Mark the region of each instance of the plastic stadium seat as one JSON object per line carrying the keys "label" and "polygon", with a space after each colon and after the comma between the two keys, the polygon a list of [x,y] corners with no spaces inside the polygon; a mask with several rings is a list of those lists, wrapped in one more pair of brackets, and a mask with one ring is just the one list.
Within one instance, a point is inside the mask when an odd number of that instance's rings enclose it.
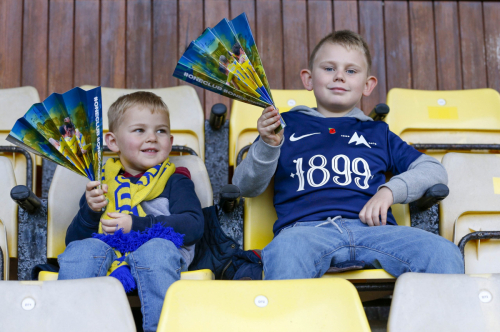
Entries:
{"label": "plastic stadium seat", "polygon": [[[467,234],[477,231],[500,231],[500,155],[488,154],[447,153],[443,159],[443,164],[448,172],[450,195],[440,203],[440,234],[449,240],[458,243]],[[465,273],[500,273],[500,240],[491,239],[489,240],[476,240],[468,242],[465,248]]]}
{"label": "plastic stadium seat", "polygon": [[[236,159],[241,149],[246,146],[253,143],[258,135],[257,127],[257,121],[264,109],[237,101],[233,101],[229,127],[229,166],[236,166]],[[311,107],[316,107],[316,100],[312,91],[302,90],[271,90],[272,95],[276,106],[281,113],[288,111],[295,106],[300,105],[305,105]]]}
{"label": "plastic stadium seat", "polygon": [[[0,89],[0,111],[2,115],[0,122],[0,146],[13,146],[11,143],[5,140],[13,127],[17,119],[23,116],[30,108],[34,104],[40,102],[39,94],[35,88],[30,86],[6,89]],[[26,185],[26,172],[27,162],[25,156],[19,153],[7,152],[0,152],[1,155],[9,158],[13,164],[16,177],[17,184]],[[31,154],[33,168],[32,179],[34,184],[36,184],[36,177],[35,156]],[[41,162],[41,158],[39,156],[36,161]]]}
{"label": "plastic stadium seat", "polygon": [[[263,249],[273,238],[273,225],[277,218],[276,212],[273,203],[273,193],[274,183],[272,182],[263,194],[253,198],[245,198],[244,207],[244,221],[243,242],[244,250]],[[358,270],[332,274],[328,273],[323,276],[323,278],[342,278],[350,280],[354,282],[366,282],[367,280],[379,282],[394,282],[395,278],[382,269]],[[369,299],[363,296],[364,301]]]}
{"label": "plastic stadium seat", "polygon": [[[204,112],[195,90],[191,86],[183,85],[175,87],[154,89],[129,89],[101,88],[103,103],[103,129],[105,134],[109,130],[107,114],[109,108],[114,101],[123,95],[139,91],[147,91],[152,92],[161,97],[169,109],[172,132],[174,139],[174,145],[186,146],[194,150],[203,161],[205,157],[204,118]],[[82,86],[83,89],[88,90],[96,86]]]}
{"label": "plastic stadium seat", "polygon": [[495,332],[500,331],[500,275],[496,274],[472,275],[453,275],[406,273],[397,279],[391,306],[388,323],[388,332],[440,332],[444,331],[465,332],[475,331],[488,332]]}
{"label": "plastic stadium seat", "polygon": [[0,281],[0,292],[2,296],[0,300],[0,311],[2,318],[1,331],[37,331],[41,332],[70,331],[74,332],[101,331],[107,331],[134,332],[136,328],[130,307],[122,285],[117,279],[113,278],[102,277],[98,278],[62,281],[55,282],[51,281],[46,282],[38,281]]}
{"label": "plastic stadium seat", "polygon": [[[448,91],[427,91],[395,88],[390,90],[387,96],[387,103],[390,108],[390,112],[385,120],[393,132],[409,143],[428,144],[500,144],[500,94],[494,89],[483,89]],[[446,148],[446,151],[425,151],[440,160],[445,153],[454,150]]]}
{"label": "plastic stadium seat", "polygon": [[250,281],[221,281],[203,282],[181,281],[174,283],[167,292],[157,332],[174,331],[258,331],[262,332],[271,331],[339,331],[352,332],[371,331],[356,289],[347,281],[340,279],[314,279],[310,280]]}
{"label": "plastic stadium seat", "polygon": [[9,258],[17,258],[18,250],[17,251],[18,239],[18,208],[16,203],[10,197],[10,191],[16,184],[16,180],[11,162],[7,157],[0,157],[0,200],[1,204],[0,213],[0,247],[2,250],[3,258],[3,272],[4,280],[9,280]]}
{"label": "plastic stadium seat", "polygon": [[[47,247],[47,258],[55,258],[65,250],[65,238],[67,228],[78,211],[80,198],[83,194],[88,179],[73,172],[65,168],[58,166],[55,171],[49,192],[48,201]],[[201,203],[202,208],[213,205],[213,196],[212,189],[206,168],[202,160],[196,156],[188,155],[186,156],[173,156],[169,159],[178,167],[187,167],[191,174],[191,178],[195,185],[195,191]],[[200,271],[187,272],[184,278],[191,279],[213,279],[213,275],[207,275],[207,270],[201,270],[200,274],[194,274]],[[42,272],[39,277],[40,280],[53,280],[54,276],[46,272]]]}
{"label": "plastic stadium seat", "polygon": [[[385,120],[392,131],[410,144],[500,144],[500,94],[494,89],[482,89],[447,91],[430,91],[394,88],[390,90],[387,96],[387,104],[391,109]],[[392,211],[398,221],[405,219],[405,224],[410,222],[409,205],[395,205]],[[420,150],[440,161],[446,152],[457,151],[448,147],[439,149]],[[482,150],[468,150],[477,153],[489,153],[488,149]]]}

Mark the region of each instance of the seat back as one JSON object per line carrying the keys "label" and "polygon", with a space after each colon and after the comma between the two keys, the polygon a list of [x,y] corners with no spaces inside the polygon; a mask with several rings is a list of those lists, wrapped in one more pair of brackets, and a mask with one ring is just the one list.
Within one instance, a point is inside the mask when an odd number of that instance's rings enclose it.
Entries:
{"label": "seat back", "polygon": [[[251,198],[245,198],[244,207],[244,221],[243,242],[244,250],[263,249],[273,238],[273,227],[274,223],[277,219],[276,211],[273,204],[274,186],[274,182],[272,181],[266,190],[261,195]],[[399,225],[410,226],[409,219],[409,210],[407,215],[403,215],[403,218],[395,213],[394,216]],[[404,211],[408,210],[408,205],[398,204],[394,206],[402,206],[398,211]]]}
{"label": "seat back", "polygon": [[220,281],[210,282],[188,281],[178,281],[168,289],[158,327],[158,332],[169,331],[194,331],[198,330],[219,331],[295,331],[347,331],[351,332],[371,331],[356,289],[350,282],[336,278],[326,279],[263,281]]}
{"label": "seat back", "polygon": [[[152,92],[161,97],[169,109],[171,126],[171,132],[174,137],[174,145],[186,146],[192,149],[204,160],[205,151],[204,126],[204,112],[195,90],[191,86],[184,85],[175,87],[152,89],[131,89],[101,88],[102,95],[103,127],[105,134],[109,129],[107,113],[109,108],[114,101],[123,95],[132,93],[138,91],[147,91]],[[82,86],[83,89],[88,90],[96,86]]]}
{"label": "seat back", "polygon": [[[47,258],[55,258],[64,251],[66,231],[71,222],[79,210],[79,202],[85,190],[87,179],[61,166],[57,166],[50,188],[48,198],[48,214],[47,237]],[[189,155],[185,156],[174,156],[169,159],[178,167],[184,167],[188,168],[191,174],[191,178],[195,185],[195,190],[203,208],[209,206],[213,205],[213,194],[212,189],[206,168],[202,160],[196,156]]]}
{"label": "seat back", "polygon": [[[390,108],[390,112],[385,120],[393,132],[409,143],[464,144],[500,144],[500,94],[494,89],[481,89],[450,91],[427,91],[395,88],[390,90],[387,96],[387,103]],[[447,151],[428,151],[429,154],[440,160]]]}
{"label": "seat back", "polygon": [[[9,142],[5,140],[16,122],[19,118],[23,117],[33,104],[40,102],[40,99],[37,91],[34,87],[28,86],[23,87],[6,89],[0,89],[0,114],[2,114],[0,122],[0,146],[11,146],[13,145]],[[7,152],[0,152],[0,155],[10,159],[13,165],[17,183],[21,185],[26,185],[26,172],[27,162],[25,156],[19,153]],[[32,177],[34,185],[36,182],[36,177],[35,156],[31,154],[33,169]],[[42,161],[39,157],[38,161]]]}
{"label": "seat back", "polygon": [[2,315],[2,330],[9,331],[83,331],[136,331],[135,325],[130,306],[122,285],[117,279],[105,277],[87,279],[56,281],[0,281],[0,292],[2,296],[0,300],[0,311]]}
{"label": "seat back", "polygon": [[[448,173],[448,184],[450,191],[449,196],[442,201],[440,207],[440,235],[458,244],[462,237],[474,231],[500,231],[500,155],[482,154],[447,153],[443,159],[443,164]],[[490,239],[492,240],[475,240],[468,242],[465,248],[465,263],[466,273],[500,273],[500,262],[498,258],[500,254],[500,240]]]}
{"label": "seat back", "polygon": [[[232,104],[229,131],[229,166],[236,166],[236,159],[240,150],[247,145],[252,144],[258,135],[257,126],[257,121],[262,113],[262,108],[234,100]],[[298,105],[305,105],[311,107],[316,107],[316,100],[312,91],[302,90],[272,90],[271,92],[276,106],[281,113],[285,112]]]}
{"label": "seat back", "polygon": [[10,160],[5,157],[0,157],[0,202],[2,202],[0,210],[0,248],[2,249],[4,265],[3,268],[3,274],[6,280],[9,278],[9,257],[13,258],[17,258],[18,232],[18,208],[17,203],[12,200],[10,196],[10,192],[13,187],[16,186],[16,180],[13,168]]}
{"label": "seat back", "polygon": [[500,330],[500,275],[457,275],[413,273],[404,273],[396,282],[388,322],[388,332],[410,332],[473,331],[492,332]]}

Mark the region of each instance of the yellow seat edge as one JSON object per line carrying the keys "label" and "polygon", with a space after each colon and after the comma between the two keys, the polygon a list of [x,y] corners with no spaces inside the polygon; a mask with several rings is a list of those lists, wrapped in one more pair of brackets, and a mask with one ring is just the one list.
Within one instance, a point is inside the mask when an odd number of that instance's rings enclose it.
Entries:
{"label": "yellow seat edge", "polygon": [[[181,272],[181,280],[214,280],[215,277],[212,271],[208,269],[201,269],[203,270],[189,271],[185,272]],[[39,274],[39,281],[49,281],[58,280],[58,272],[41,271]]]}

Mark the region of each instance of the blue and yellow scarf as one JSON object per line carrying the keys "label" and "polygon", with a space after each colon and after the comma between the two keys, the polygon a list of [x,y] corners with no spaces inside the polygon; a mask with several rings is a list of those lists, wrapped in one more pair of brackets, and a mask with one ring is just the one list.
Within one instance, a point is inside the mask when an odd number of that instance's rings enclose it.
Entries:
{"label": "blue and yellow scarf", "polygon": [[[140,204],[141,202],[155,199],[163,192],[169,178],[175,171],[175,165],[167,160],[147,170],[135,184],[121,174],[123,167],[118,158],[110,158],[106,163],[103,169],[102,183],[108,185],[108,191],[106,195],[108,203],[101,219],[110,219],[106,213],[115,212],[139,216],[147,216]],[[99,234],[94,234],[93,238],[98,238],[114,248],[117,258],[112,264],[107,274],[120,280],[128,293],[137,287],[125,260],[126,256],[151,239],[160,237],[171,241],[179,248],[182,244],[184,235],[176,233],[171,227],[164,227],[158,223],[143,232],[132,231],[126,234],[120,229],[111,235],[103,234],[101,222],[99,228]]]}

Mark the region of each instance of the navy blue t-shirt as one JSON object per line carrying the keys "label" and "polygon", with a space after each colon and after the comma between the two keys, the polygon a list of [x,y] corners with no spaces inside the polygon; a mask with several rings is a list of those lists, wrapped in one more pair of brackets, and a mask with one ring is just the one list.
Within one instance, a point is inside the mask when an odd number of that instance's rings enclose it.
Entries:
{"label": "navy blue t-shirt", "polygon": [[[379,186],[385,183],[385,173],[389,171],[396,175],[406,171],[411,163],[417,159],[421,154],[390,131],[385,122],[361,121],[352,117],[328,118],[315,117],[297,112],[289,112],[281,115],[287,124],[284,139],[274,179],[274,203],[278,217],[273,229],[275,235],[284,227],[295,222],[324,220],[328,217],[341,216],[345,218],[357,219],[361,210],[371,197],[375,195]],[[387,223],[397,225],[390,209],[387,218]]]}

